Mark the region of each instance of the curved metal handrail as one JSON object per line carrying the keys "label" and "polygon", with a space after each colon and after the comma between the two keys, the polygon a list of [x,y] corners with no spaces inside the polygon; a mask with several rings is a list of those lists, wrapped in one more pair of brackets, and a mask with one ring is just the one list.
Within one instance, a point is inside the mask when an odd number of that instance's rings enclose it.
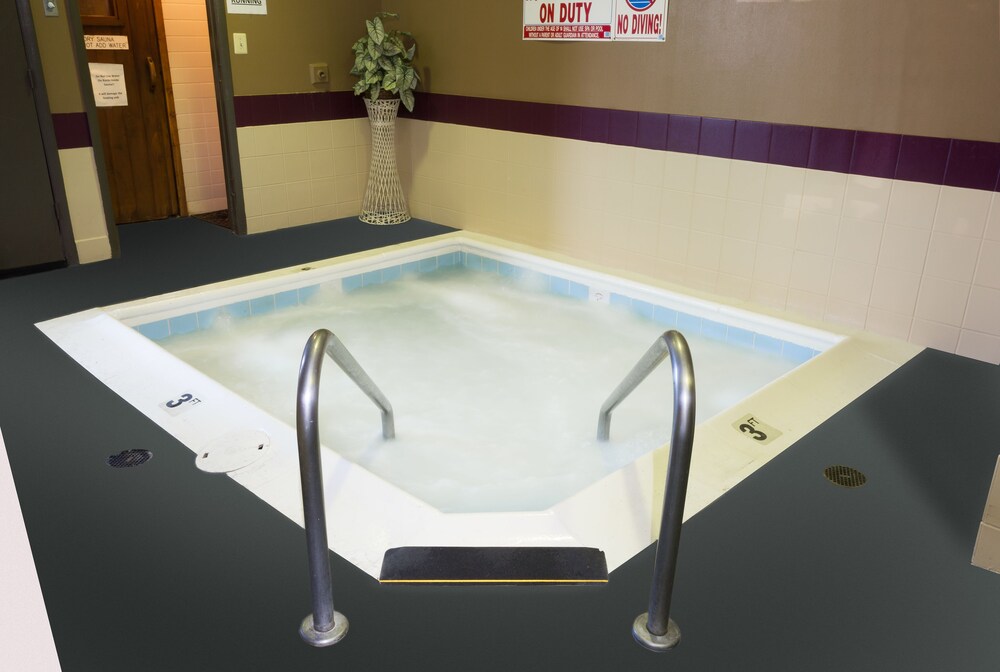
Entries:
{"label": "curved metal handrail", "polygon": [[394,422],[392,409],[387,399],[338,338],[329,330],[321,329],[314,332],[307,341],[300,364],[297,393],[296,424],[305,527],[312,594],[313,612],[303,619],[299,632],[304,641],[314,646],[326,646],[334,644],[345,636],[348,628],[347,617],[334,610],[333,603],[320,451],[318,415],[319,385],[324,353],[330,356],[340,367],[380,409],[382,416],[382,434],[385,439],[394,438]]}
{"label": "curved metal handrail", "polygon": [[656,340],[622,382],[602,405],[598,425],[598,440],[607,440],[610,432],[610,413],[629,394],[669,355],[671,361],[673,381],[674,406],[669,458],[660,531],[657,544],[647,612],[636,617],[633,624],[633,636],[640,645],[655,651],[663,651],[674,647],[680,640],[680,630],[669,615],[694,437],[695,415],[695,384],[693,366],[689,346],[681,333],[671,330],[664,333]]}

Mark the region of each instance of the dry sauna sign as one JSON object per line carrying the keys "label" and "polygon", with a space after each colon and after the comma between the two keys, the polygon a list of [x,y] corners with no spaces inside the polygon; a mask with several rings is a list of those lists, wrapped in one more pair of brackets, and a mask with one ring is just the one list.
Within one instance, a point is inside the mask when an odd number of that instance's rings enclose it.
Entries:
{"label": "dry sauna sign", "polygon": [[566,41],[663,41],[665,37],[667,0],[610,0],[568,1],[523,0],[523,40]]}

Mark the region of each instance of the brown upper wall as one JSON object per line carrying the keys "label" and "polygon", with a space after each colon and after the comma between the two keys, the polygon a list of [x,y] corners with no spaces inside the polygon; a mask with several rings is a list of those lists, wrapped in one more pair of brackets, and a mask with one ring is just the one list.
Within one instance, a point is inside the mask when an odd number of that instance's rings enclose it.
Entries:
{"label": "brown upper wall", "polygon": [[[348,74],[354,59],[351,46],[365,31],[365,19],[374,16],[380,9],[380,0],[272,0],[267,7],[268,15],[227,14],[230,53],[235,95],[253,95],[351,89],[355,79]],[[309,79],[309,63],[327,62],[330,72],[330,85],[312,85]],[[248,51],[246,55],[234,55],[231,35],[235,32],[247,33]]]}
{"label": "brown upper wall", "polygon": [[82,112],[84,108],[76,65],[72,40],[66,11],[61,11],[59,16],[51,17],[44,16],[43,2],[30,2],[31,9],[50,109],[52,114]]}
{"label": "brown upper wall", "polygon": [[[622,43],[604,44],[525,42],[521,40],[522,4],[516,0],[383,0],[384,7],[401,14],[400,26],[413,32],[419,44],[417,64],[424,79],[423,89],[439,93],[888,132],[1000,142],[1000,50],[997,0],[967,0],[957,3],[934,0],[669,0],[666,43]],[[337,2],[338,9],[352,5],[348,2]]]}

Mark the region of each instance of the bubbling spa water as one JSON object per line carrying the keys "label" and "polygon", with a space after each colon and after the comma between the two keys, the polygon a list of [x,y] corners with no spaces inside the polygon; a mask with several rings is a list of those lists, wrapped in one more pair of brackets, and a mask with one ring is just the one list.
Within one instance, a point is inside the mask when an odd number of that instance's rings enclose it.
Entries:
{"label": "bubbling spa water", "polygon": [[[167,350],[293,427],[298,366],[307,337],[319,327],[335,332],[393,404],[397,439],[382,441],[378,410],[331,361],[325,362],[320,394],[320,424],[322,445],[445,512],[531,511],[545,509],[669,440],[672,411],[672,383],[666,362],[613,412],[609,443],[595,440],[600,405],[665,327],[621,308],[544,293],[526,282],[456,267],[343,293],[335,283],[324,287],[305,305],[244,320],[218,319],[210,329],[158,341]],[[696,373],[698,421],[714,416],[795,367],[796,361],[743,349],[687,333]]]}

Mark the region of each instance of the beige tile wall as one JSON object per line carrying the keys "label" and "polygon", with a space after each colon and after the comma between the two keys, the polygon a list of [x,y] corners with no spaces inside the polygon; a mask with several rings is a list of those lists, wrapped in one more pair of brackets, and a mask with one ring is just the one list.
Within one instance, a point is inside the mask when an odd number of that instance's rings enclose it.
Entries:
{"label": "beige tile wall", "polygon": [[[367,119],[342,120],[270,125],[238,128],[238,138],[249,234],[357,215],[366,184],[370,149],[369,123]],[[408,139],[401,139],[400,150],[401,175],[406,175],[409,159],[406,149],[409,145]]]}
{"label": "beige tile wall", "polygon": [[990,192],[570,140],[432,122],[400,120],[411,163],[406,182],[414,217],[527,243],[734,298],[856,327],[992,362],[1000,362],[1000,195]]}
{"label": "beige tile wall", "polygon": [[225,209],[227,202],[208,31],[206,3],[202,0],[161,0],[173,91],[187,204],[190,213],[195,214]]}
{"label": "beige tile wall", "polygon": [[1000,459],[998,459],[996,466],[983,517],[979,530],[972,560],[974,565],[1000,573]]}

